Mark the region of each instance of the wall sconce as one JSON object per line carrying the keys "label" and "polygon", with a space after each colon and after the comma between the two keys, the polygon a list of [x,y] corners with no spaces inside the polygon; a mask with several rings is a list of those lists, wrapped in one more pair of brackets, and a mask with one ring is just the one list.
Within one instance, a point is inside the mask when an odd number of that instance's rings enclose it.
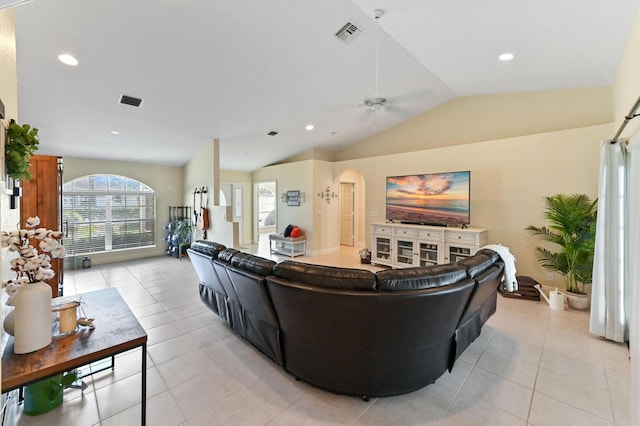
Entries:
{"label": "wall sconce", "polygon": [[327,201],[327,203],[330,203],[332,198],[333,199],[337,197],[337,195],[332,191],[331,191],[329,186],[327,186],[327,188],[322,192],[318,193],[318,197]]}

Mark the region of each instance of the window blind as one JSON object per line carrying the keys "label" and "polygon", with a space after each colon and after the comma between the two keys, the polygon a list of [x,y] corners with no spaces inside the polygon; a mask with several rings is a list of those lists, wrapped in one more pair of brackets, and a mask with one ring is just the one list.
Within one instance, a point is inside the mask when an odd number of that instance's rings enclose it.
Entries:
{"label": "window blind", "polygon": [[63,213],[66,235],[64,239],[65,247],[70,255],[76,255],[151,246],[155,245],[155,213],[156,195],[148,186],[127,177],[111,175],[93,175],[84,177],[65,183],[63,191]]}

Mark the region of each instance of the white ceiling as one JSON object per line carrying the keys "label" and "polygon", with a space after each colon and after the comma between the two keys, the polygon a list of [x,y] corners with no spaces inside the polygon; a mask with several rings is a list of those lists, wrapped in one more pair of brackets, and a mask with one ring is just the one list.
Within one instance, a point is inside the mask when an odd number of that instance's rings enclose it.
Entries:
{"label": "white ceiling", "polygon": [[[183,165],[215,137],[221,140],[221,168],[248,172],[310,149],[338,150],[459,96],[593,86],[611,85],[640,0],[541,0],[530,2],[507,0],[464,1],[406,0],[134,0],[37,0],[15,7],[20,121],[39,128],[41,154]],[[358,25],[363,31],[347,45],[333,36],[348,20]],[[377,96],[388,98],[391,106],[375,113],[362,105],[365,98]],[[118,103],[120,93],[145,99],[140,109]],[[59,53],[72,53],[80,62],[76,68],[58,62]],[[373,8],[385,9],[377,36]],[[508,64],[497,60],[498,54],[508,51],[516,55]],[[379,48],[378,89],[376,94],[375,49],[377,39]],[[309,122],[316,127],[312,132],[303,129]],[[276,137],[266,135],[271,129],[280,132]]]}

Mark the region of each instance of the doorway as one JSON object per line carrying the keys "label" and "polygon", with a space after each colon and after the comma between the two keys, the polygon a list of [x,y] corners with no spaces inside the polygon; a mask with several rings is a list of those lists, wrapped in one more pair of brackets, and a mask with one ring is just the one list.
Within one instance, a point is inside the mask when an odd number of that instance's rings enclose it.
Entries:
{"label": "doorway", "polygon": [[354,188],[354,183],[342,182],[340,184],[339,197],[340,235],[340,245],[343,245],[353,247],[355,238],[355,211]]}
{"label": "doorway", "polygon": [[266,240],[268,245],[268,235],[276,232],[277,222],[277,200],[276,181],[259,182],[254,184],[255,196],[255,210],[257,214],[253,217],[256,218],[254,237],[257,243],[261,245],[261,240]]}

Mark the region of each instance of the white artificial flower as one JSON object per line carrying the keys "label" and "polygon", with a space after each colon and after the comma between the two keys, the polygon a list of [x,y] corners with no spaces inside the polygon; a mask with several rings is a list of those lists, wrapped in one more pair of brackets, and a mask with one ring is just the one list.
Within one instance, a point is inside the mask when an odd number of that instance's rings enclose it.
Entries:
{"label": "white artificial flower", "polygon": [[[3,247],[8,247],[10,251],[17,252],[18,256],[13,258],[9,262],[12,270],[16,272],[16,278],[2,281],[2,285],[6,288],[8,294],[7,305],[13,305],[13,300],[18,291],[31,283],[49,280],[55,276],[51,263],[51,258],[64,258],[66,253],[59,240],[63,238],[63,233],[59,231],[52,231],[45,228],[33,229],[41,223],[38,217],[27,218],[26,225],[29,229],[15,230],[8,232],[0,231],[0,242]],[[29,241],[35,237],[40,241],[36,248]]]}
{"label": "white artificial flower", "polygon": [[29,245],[30,246],[26,246],[20,247],[19,251],[20,255],[21,256],[28,259],[33,257],[37,257],[38,256],[38,252],[37,251],[34,247]]}
{"label": "white artificial flower", "polygon": [[39,244],[40,249],[45,252],[50,252],[58,246],[58,241],[52,238],[49,237],[45,237]]}
{"label": "white artificial flower", "polygon": [[55,274],[53,270],[49,269],[39,268],[36,273],[35,276],[36,280],[40,281],[49,279],[53,278]]}
{"label": "white artificial flower", "polygon": [[6,291],[7,293],[10,297],[16,294],[20,290],[21,286],[15,283],[9,283],[6,287]]}
{"label": "white artificial flower", "polygon": [[34,228],[40,224],[40,218],[37,216],[33,217],[29,217],[26,221],[26,226],[32,228]]}
{"label": "white artificial flower", "polygon": [[0,234],[0,245],[3,247],[7,247],[9,246],[9,242],[10,236],[7,232],[3,231],[1,231]]}
{"label": "white artificial flower", "polygon": [[50,237],[58,240],[62,238],[63,234],[63,232],[61,231],[49,231],[49,232],[48,236]]}
{"label": "white artificial flower", "polygon": [[64,246],[60,245],[59,245],[51,251],[51,254],[53,258],[64,258],[66,254],[66,250]]}
{"label": "white artificial flower", "polygon": [[19,237],[15,236],[10,236],[7,243],[10,251],[18,251],[21,245],[21,241]]}
{"label": "white artificial flower", "polygon": [[40,240],[44,239],[47,235],[48,231],[46,228],[39,228],[35,230],[35,238]]}

